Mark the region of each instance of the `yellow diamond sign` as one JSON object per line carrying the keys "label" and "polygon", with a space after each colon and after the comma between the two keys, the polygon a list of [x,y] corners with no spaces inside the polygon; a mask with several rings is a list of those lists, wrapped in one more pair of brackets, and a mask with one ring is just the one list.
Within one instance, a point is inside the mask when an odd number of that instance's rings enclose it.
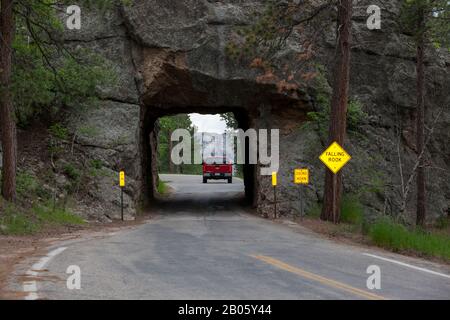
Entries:
{"label": "yellow diamond sign", "polygon": [[336,142],[335,142],[320,156],[320,160],[335,174],[336,174],[351,160],[351,156]]}

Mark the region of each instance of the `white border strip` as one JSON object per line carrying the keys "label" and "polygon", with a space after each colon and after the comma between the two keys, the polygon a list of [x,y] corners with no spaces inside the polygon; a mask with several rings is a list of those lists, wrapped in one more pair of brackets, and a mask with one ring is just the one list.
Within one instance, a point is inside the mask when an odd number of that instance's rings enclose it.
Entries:
{"label": "white border strip", "polygon": [[363,253],[363,255],[382,260],[396,264],[406,267],[416,270],[420,271],[439,276],[444,277],[450,279],[450,275],[445,274],[434,271],[427,269],[415,266],[405,263],[391,259],[386,258],[374,255],[373,254]]}
{"label": "white border strip", "polygon": [[[34,277],[38,276],[39,272],[42,272],[49,261],[62,252],[68,248],[66,247],[60,247],[48,253],[47,256],[43,257],[36,263],[26,273],[27,276]],[[23,290],[27,295],[24,300],[37,300],[39,297],[37,293],[37,280],[27,281],[23,282]]]}

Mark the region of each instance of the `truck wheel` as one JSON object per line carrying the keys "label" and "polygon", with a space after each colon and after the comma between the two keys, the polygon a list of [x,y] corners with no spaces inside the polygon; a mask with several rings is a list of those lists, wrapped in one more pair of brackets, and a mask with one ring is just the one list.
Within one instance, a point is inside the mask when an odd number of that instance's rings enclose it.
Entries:
{"label": "truck wheel", "polygon": [[203,178],[203,183],[206,184],[207,183],[207,179],[205,178]]}
{"label": "truck wheel", "polygon": [[229,184],[233,183],[232,182],[232,178],[229,178],[228,181]]}

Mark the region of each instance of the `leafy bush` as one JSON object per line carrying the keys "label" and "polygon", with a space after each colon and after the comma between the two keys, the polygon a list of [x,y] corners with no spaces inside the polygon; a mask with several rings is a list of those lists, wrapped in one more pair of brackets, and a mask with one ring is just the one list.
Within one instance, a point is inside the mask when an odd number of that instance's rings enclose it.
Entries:
{"label": "leafy bush", "polygon": [[17,194],[21,197],[27,197],[31,194],[35,193],[39,186],[38,181],[37,183],[36,178],[29,173],[27,172],[19,172],[17,175],[17,188],[16,186]]}
{"label": "leafy bush", "polygon": [[90,163],[91,167],[98,170],[102,168],[103,166],[103,162],[101,160],[95,159],[93,160],[91,160]]}
{"label": "leafy bush", "polygon": [[22,201],[27,200],[31,200],[29,199],[35,200],[36,198],[47,199],[51,197],[51,195],[48,190],[44,189],[41,184],[35,176],[28,172],[19,172],[17,175],[17,184],[16,188],[18,196],[18,200]]}
{"label": "leafy bush", "polygon": [[64,167],[64,171],[67,176],[72,180],[76,182],[81,178],[81,174],[80,172],[74,165],[70,164],[66,164]]}
{"label": "leafy bush", "polygon": [[55,138],[61,140],[67,140],[69,135],[68,131],[69,130],[60,124],[59,123],[52,125],[49,129],[49,133]]}
{"label": "leafy bush", "polygon": [[353,99],[349,101],[347,114],[347,122],[348,130],[351,131],[358,131],[359,127],[364,120],[364,119],[368,117],[368,115],[363,111],[363,107],[360,101],[355,99]]}
{"label": "leafy bush", "polygon": [[[327,130],[329,122],[331,109],[330,102],[329,98],[323,92],[319,92],[316,98],[316,101],[319,106],[320,110],[315,112],[309,112],[307,115],[310,121],[318,123],[322,130]],[[347,129],[353,132],[357,132],[367,115],[363,110],[362,104],[357,100],[350,100],[348,104],[347,117]]]}
{"label": "leafy bush", "polygon": [[160,179],[159,180],[157,190],[159,194],[163,195],[163,194],[167,193],[168,189],[168,187],[166,183]]}
{"label": "leafy bush", "polygon": [[394,222],[387,217],[380,219],[371,226],[369,232],[370,239],[378,246],[392,250],[396,252],[407,251],[412,251],[424,255],[438,257],[450,260],[450,237],[444,235],[428,233],[421,230],[410,231],[404,226]]}

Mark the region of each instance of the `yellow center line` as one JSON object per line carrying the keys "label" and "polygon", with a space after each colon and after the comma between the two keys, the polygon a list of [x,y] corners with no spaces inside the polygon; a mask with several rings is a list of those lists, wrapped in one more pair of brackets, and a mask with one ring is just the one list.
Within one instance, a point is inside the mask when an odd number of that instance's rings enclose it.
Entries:
{"label": "yellow center line", "polygon": [[259,260],[283,270],[296,274],[310,280],[316,281],[326,285],[332,287],[354,294],[370,300],[385,300],[385,298],[381,296],[359,289],[331,279],[326,278],[293,266],[273,258],[267,256],[257,255],[252,255],[250,256],[258,260]]}

